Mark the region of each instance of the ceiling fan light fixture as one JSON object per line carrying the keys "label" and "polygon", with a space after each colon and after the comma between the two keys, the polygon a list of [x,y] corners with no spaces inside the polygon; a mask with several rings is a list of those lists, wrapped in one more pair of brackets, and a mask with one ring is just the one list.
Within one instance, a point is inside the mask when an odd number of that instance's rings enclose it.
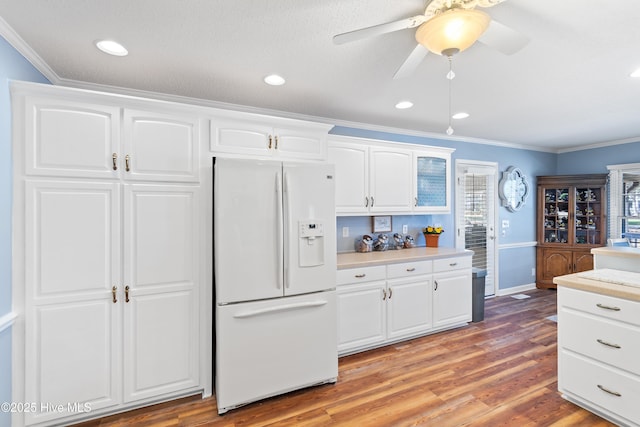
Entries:
{"label": "ceiling fan light fixture", "polygon": [[433,17],[421,25],[416,32],[415,37],[418,42],[432,52],[441,55],[450,56],[456,53],[461,52],[473,45],[489,26],[491,19],[487,13],[478,10],[458,8],[453,8],[445,11],[440,14]]}

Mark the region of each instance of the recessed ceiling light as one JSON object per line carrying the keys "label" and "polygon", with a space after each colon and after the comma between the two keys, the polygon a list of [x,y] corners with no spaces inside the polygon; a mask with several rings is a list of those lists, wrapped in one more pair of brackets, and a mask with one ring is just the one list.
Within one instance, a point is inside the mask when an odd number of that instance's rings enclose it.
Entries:
{"label": "recessed ceiling light", "polygon": [[637,69],[630,74],[630,76],[636,78],[640,77],[640,68]]}
{"label": "recessed ceiling light", "polygon": [[469,114],[465,112],[459,112],[461,113],[457,113],[452,116],[453,119],[463,119],[469,117]]}
{"label": "recessed ceiling light", "polygon": [[395,108],[400,109],[407,109],[412,107],[413,105],[414,104],[410,101],[400,101],[402,102],[398,102],[395,106]]}
{"label": "recessed ceiling light", "polygon": [[271,75],[269,75],[264,78],[264,82],[270,85],[275,86],[279,86],[284,84],[286,80],[282,77],[278,75],[274,74]]}
{"label": "recessed ceiling light", "polygon": [[124,56],[128,55],[128,51],[125,47],[118,43],[114,41],[110,40],[101,40],[96,42],[96,46],[102,51],[108,54],[116,56]]}

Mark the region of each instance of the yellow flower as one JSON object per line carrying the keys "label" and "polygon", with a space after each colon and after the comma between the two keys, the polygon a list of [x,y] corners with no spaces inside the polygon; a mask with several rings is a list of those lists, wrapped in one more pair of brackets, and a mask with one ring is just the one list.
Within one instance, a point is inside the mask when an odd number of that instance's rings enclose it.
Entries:
{"label": "yellow flower", "polygon": [[423,233],[426,234],[440,234],[444,232],[444,229],[441,227],[428,226],[423,228]]}

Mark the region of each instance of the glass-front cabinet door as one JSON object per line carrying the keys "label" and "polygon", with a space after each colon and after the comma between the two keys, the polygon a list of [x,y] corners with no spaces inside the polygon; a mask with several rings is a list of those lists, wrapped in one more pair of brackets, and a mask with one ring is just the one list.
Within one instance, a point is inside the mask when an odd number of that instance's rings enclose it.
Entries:
{"label": "glass-front cabinet door", "polygon": [[544,188],[544,210],[542,218],[543,242],[563,244],[600,246],[605,244],[604,219],[605,212],[603,207],[604,187],[581,187],[560,186]]}
{"label": "glass-front cabinet door", "polygon": [[449,171],[450,155],[441,155],[426,153],[414,153],[414,211],[437,213],[446,213],[450,212],[450,182]]}
{"label": "glass-front cabinet door", "polygon": [[602,217],[606,213],[602,211],[603,188],[575,187],[575,220],[574,224],[575,230],[575,245],[601,245],[605,244],[603,230],[603,224]]}

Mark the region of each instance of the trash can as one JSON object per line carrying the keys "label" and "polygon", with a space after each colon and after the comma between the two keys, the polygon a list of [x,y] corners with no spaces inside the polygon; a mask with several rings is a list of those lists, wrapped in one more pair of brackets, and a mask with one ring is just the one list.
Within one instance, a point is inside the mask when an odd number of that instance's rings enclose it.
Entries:
{"label": "trash can", "polygon": [[487,272],[486,270],[478,268],[472,268],[472,322],[479,322],[484,320],[484,315],[485,279]]}

